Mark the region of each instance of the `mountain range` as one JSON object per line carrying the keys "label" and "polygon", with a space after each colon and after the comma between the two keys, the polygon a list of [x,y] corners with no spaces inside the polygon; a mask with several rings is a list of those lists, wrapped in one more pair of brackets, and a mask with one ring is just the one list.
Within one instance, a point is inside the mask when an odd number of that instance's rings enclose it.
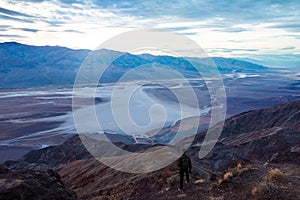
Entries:
{"label": "mountain range", "polygon": [[[92,50],[82,49],[76,50],[58,46],[33,46],[12,42],[0,43],[0,55],[1,59],[0,66],[0,88],[7,88],[37,87],[42,86],[65,86],[72,85],[75,79],[78,70],[82,63]],[[197,76],[195,69],[191,64],[200,62],[201,70],[209,70],[209,67],[207,66],[208,58],[188,58],[192,63],[188,62],[185,58],[168,56],[156,56],[148,54],[144,54],[136,55],[128,53],[124,53],[105,49],[99,49],[98,52],[106,57],[113,55],[122,55],[114,60],[107,72],[107,77],[103,79],[103,82],[117,82],[121,76],[131,69],[143,65],[166,65],[178,71],[186,77],[193,77]],[[246,73],[263,72],[269,68],[249,62],[230,58],[214,57],[212,59],[221,73],[236,73],[241,72]]]}

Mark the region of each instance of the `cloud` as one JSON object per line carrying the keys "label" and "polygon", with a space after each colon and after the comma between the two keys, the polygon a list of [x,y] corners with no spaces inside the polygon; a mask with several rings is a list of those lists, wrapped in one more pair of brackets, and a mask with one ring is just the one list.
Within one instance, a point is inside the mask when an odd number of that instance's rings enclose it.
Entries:
{"label": "cloud", "polygon": [[292,50],[297,48],[293,46],[289,46],[289,47],[280,48],[280,50]]}
{"label": "cloud", "polygon": [[20,30],[28,32],[34,32],[35,33],[39,31],[38,29],[26,28],[12,28],[15,30]]}
{"label": "cloud", "polygon": [[10,9],[4,8],[0,6],[0,19],[11,21],[24,22],[28,23],[32,23],[33,21],[32,16],[27,14],[16,11]]}
{"label": "cloud", "polygon": [[278,24],[268,26],[268,28],[286,29],[287,30],[291,32],[299,32],[300,27],[300,23],[298,22],[288,23],[284,22],[286,23],[276,23]]}
{"label": "cloud", "polygon": [[20,21],[22,21],[22,19],[18,18],[5,15],[1,14],[0,13],[0,18],[6,20]]}
{"label": "cloud", "polygon": [[194,36],[200,34],[198,32],[194,32],[186,31],[188,32],[184,32],[184,35]]}
{"label": "cloud", "polygon": [[214,48],[212,49],[208,49],[208,51],[212,53],[221,52],[225,52],[229,53],[234,52],[256,52],[260,50],[258,49],[250,49],[234,48]]}
{"label": "cloud", "polygon": [[167,29],[174,31],[183,31],[188,30],[191,28],[188,26],[182,26],[178,27],[170,27]]}
{"label": "cloud", "polygon": [[63,32],[76,33],[81,33],[81,34],[85,32],[78,31],[76,30],[72,30],[68,29],[70,30],[64,30]]}
{"label": "cloud", "polygon": [[26,38],[26,37],[22,35],[12,34],[0,34],[0,39],[1,37],[8,38]]}
{"label": "cloud", "polygon": [[10,25],[0,25],[0,29],[7,29],[11,27]]}
{"label": "cloud", "polygon": [[160,18],[163,16],[174,16],[191,20],[203,20],[213,18],[219,18],[232,23],[253,23],[271,21],[277,21],[281,19],[294,16],[295,20],[299,15],[298,11],[300,7],[299,3],[291,0],[281,1],[275,0],[249,1],[251,0],[237,1],[218,1],[208,0],[198,1],[188,0],[184,1],[178,0],[168,1],[148,0],[142,1],[134,0],[130,1],[116,0],[94,0],[93,3],[101,8],[112,9],[117,12],[143,17]]}
{"label": "cloud", "polygon": [[[143,1],[135,0],[69,0],[60,0],[60,2],[69,6],[76,7],[75,5],[88,6],[99,9],[105,9],[117,14],[121,14],[129,16],[133,16],[139,18],[164,19],[168,18],[171,20],[182,19],[188,21],[193,21],[206,20],[215,18],[222,19],[218,22],[222,24],[225,22],[233,25],[237,23],[251,23],[274,22],[282,21],[283,22],[289,18],[297,19],[299,16],[299,12],[300,6],[298,2],[290,0],[283,1],[275,0],[249,1],[251,0],[235,1],[222,1],[204,0],[200,1],[190,0],[183,1],[179,0],[166,1],[154,0],[145,0]],[[31,0],[31,2],[46,2],[42,0]],[[54,0],[48,2],[55,2]]]}
{"label": "cloud", "polygon": [[[48,24],[56,26],[61,25],[72,20],[73,17],[77,17],[79,14],[88,16],[91,9],[100,11],[92,13],[99,15],[102,13],[112,13],[121,20],[119,24],[117,19],[111,24],[111,26],[132,26],[132,24],[139,24],[139,21],[148,20],[148,23],[142,25],[150,27],[154,27],[158,24],[166,22],[209,22],[205,24],[199,24],[197,28],[222,28],[216,31],[230,32],[234,33],[247,31],[247,29],[242,27],[236,27],[236,25],[243,24],[255,24],[276,22],[285,23],[287,19],[297,21],[299,17],[300,4],[290,0],[283,1],[273,0],[251,1],[250,0],[238,1],[221,1],[205,0],[201,1],[189,0],[184,1],[178,0],[169,1],[147,0],[143,1],[133,0],[129,1],[119,0],[58,0],[63,5],[60,5],[53,0],[46,1],[40,0],[30,2],[41,3],[50,2],[58,4],[60,8],[55,9],[53,13],[60,17],[53,19],[47,19]],[[176,27],[178,28],[168,27],[164,27],[177,31],[185,29],[196,28],[191,26]],[[125,16],[132,19],[126,23]],[[87,13],[79,12],[80,9]],[[73,12],[77,9],[77,13]]]}
{"label": "cloud", "polygon": [[59,0],[63,3],[68,4],[81,3],[84,1],[78,0]]}
{"label": "cloud", "polygon": [[300,23],[282,23],[278,24],[269,26],[269,28],[300,28]]}
{"label": "cloud", "polygon": [[249,61],[255,62],[255,63],[264,65],[270,67],[287,67],[292,68],[299,69],[300,65],[299,66],[300,60],[300,56],[296,54],[282,54],[278,53],[276,54],[260,54],[254,55],[248,54],[250,55],[245,54],[243,59]]}
{"label": "cloud", "polygon": [[234,27],[230,27],[228,28],[216,29],[216,31],[225,32],[233,33],[237,33],[242,32],[249,31],[249,29],[243,28]]}
{"label": "cloud", "polygon": [[21,16],[26,17],[30,17],[32,16],[22,13],[18,12],[4,8],[0,7],[0,13],[1,13],[13,16]]}

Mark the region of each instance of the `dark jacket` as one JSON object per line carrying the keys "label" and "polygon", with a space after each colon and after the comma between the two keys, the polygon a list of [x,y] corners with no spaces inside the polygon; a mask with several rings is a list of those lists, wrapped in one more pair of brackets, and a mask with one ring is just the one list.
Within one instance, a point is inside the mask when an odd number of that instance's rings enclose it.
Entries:
{"label": "dark jacket", "polygon": [[192,166],[191,162],[190,157],[185,154],[183,154],[178,160],[178,164],[177,164],[180,169],[183,170],[187,170],[191,171],[192,167]]}

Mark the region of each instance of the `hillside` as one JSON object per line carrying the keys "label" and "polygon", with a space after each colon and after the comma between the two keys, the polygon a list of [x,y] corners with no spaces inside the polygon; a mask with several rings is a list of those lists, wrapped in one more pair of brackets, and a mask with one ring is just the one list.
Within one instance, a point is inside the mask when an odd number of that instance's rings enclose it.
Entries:
{"label": "hillside", "polygon": [[[122,197],[126,199],[178,199],[182,198],[191,199],[210,199],[214,198],[223,199],[300,199],[300,177],[299,164],[300,156],[300,101],[295,101],[278,105],[265,109],[251,111],[229,118],[226,122],[220,139],[212,151],[203,159],[198,159],[199,146],[204,136],[204,132],[197,135],[192,146],[188,151],[192,159],[193,169],[191,176],[192,181],[181,194],[177,191],[178,175],[176,163],[158,171],[145,174],[131,174],[117,171],[109,168],[90,156],[76,135],[62,145],[33,151],[29,153],[18,161],[9,161],[4,164],[10,170],[15,171],[28,169],[35,170],[44,170],[51,168],[60,173],[63,183],[76,192],[80,199],[89,199],[93,198],[102,199],[114,198],[118,199]],[[140,147],[122,144],[117,144],[130,151],[142,151],[150,146]]]}
{"label": "hillside", "polygon": [[[224,170],[231,166],[241,162],[247,163],[252,161],[273,162],[290,162],[300,164],[300,115],[300,101],[294,101],[278,105],[265,109],[256,110],[243,113],[232,117],[226,120],[221,136],[218,142],[212,151],[203,159],[198,162],[202,164],[201,165],[216,171],[220,170]],[[199,149],[198,144],[203,141],[205,133],[199,133],[194,140],[194,145],[191,150],[196,153]]]}

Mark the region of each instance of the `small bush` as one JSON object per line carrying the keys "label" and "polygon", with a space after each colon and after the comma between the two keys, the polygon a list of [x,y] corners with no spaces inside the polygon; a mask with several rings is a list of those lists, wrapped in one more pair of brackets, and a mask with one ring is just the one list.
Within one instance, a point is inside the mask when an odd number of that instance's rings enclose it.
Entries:
{"label": "small bush", "polygon": [[196,184],[205,183],[205,180],[204,179],[200,179],[198,180],[197,180],[193,183]]}
{"label": "small bush", "polygon": [[268,176],[267,175],[267,180],[273,182],[275,182],[283,178],[285,175],[283,172],[276,168],[277,169],[271,169]]}
{"label": "small bush", "polygon": [[278,193],[277,188],[271,183],[267,181],[265,181],[260,183],[251,190],[251,194],[254,199],[257,200],[272,199],[272,196],[277,193]]}
{"label": "small bush", "polygon": [[219,189],[218,188],[218,184],[216,183],[214,183],[210,185],[209,190]]}
{"label": "small bush", "polygon": [[223,183],[223,179],[219,179],[218,182],[219,185]]}
{"label": "small bush", "polygon": [[260,182],[260,184],[256,186],[252,189],[251,194],[253,197],[253,198],[258,200],[263,198],[265,195],[267,191],[267,190],[266,186],[263,186]]}
{"label": "small bush", "polygon": [[237,165],[237,169],[240,170],[242,169],[242,167],[241,163],[238,163]]}
{"label": "small bush", "polygon": [[175,176],[172,176],[167,179],[168,189],[174,188],[175,185],[179,183],[180,180],[178,179],[180,179],[178,175],[173,175]]}
{"label": "small bush", "polygon": [[233,177],[233,173],[232,172],[228,172],[224,174],[224,180],[228,180]]}

